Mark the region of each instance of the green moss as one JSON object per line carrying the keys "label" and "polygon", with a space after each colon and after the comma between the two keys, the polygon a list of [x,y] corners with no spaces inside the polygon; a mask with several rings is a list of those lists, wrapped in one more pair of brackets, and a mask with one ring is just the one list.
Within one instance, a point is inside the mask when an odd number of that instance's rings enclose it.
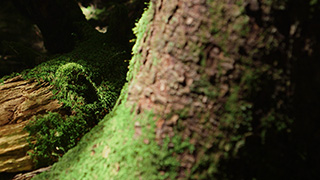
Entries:
{"label": "green moss", "polygon": [[[115,111],[104,118],[104,120],[84,137],[77,146],[68,152],[58,163],[53,166],[52,170],[35,177],[34,179],[72,179],[76,177],[79,179],[122,179],[163,179],[176,177],[177,169],[179,165],[178,161],[171,155],[174,153],[181,153],[186,147],[186,143],[182,143],[180,138],[176,137],[170,141],[170,139],[166,138],[162,147],[155,142],[155,127],[154,114],[150,112],[134,117],[130,109],[123,104],[117,107]],[[168,142],[172,142],[177,145],[172,149],[168,149]]]}
{"label": "green moss", "polygon": [[76,102],[78,104],[80,103],[84,104],[85,103],[92,103],[98,101],[97,90],[96,92],[97,87],[96,86],[89,77],[86,70],[80,64],[74,63],[68,63],[58,68],[55,75],[56,77],[54,83],[56,87],[59,87],[59,91],[56,95],[57,99],[66,100],[61,102],[66,106],[73,107],[77,104],[73,104],[71,104]]}
{"label": "green moss", "polygon": [[0,78],[0,84],[1,86],[4,82],[5,81],[11,78],[15,77],[19,75],[19,73],[12,73],[9,75],[7,75]]}
{"label": "green moss", "polygon": [[[125,77],[128,65],[125,61],[129,57],[128,53],[122,50],[122,46],[108,40],[104,35],[89,31],[90,36],[86,36],[84,40],[78,43],[73,51],[69,53],[48,57],[49,61],[43,63],[32,69],[25,70],[19,74],[26,79],[35,79],[40,83],[47,82],[51,84],[53,88],[54,98],[59,100],[63,105],[62,110],[64,114],[60,115],[56,113],[49,113],[42,116],[39,116],[25,128],[34,136],[30,141],[35,137],[36,143],[30,144],[34,151],[32,157],[39,162],[38,166],[42,166],[47,165],[55,161],[64,153],[76,145],[80,138],[102,119],[107,113],[111,111],[120,93],[122,87],[125,82]],[[65,135],[61,136],[56,136],[55,132],[61,132]]]}
{"label": "green moss", "polygon": [[[151,112],[140,115],[134,115],[130,108],[126,107],[125,103],[125,96],[122,96],[122,102],[112,113],[108,115],[82,139],[78,145],[67,153],[59,162],[54,165],[51,171],[38,175],[33,179],[72,179],[76,177],[80,179],[168,179],[166,178],[174,179],[177,175],[179,164],[177,160],[172,154],[178,154],[190,147],[188,141],[182,141],[181,137],[175,136],[173,139],[165,138],[162,146],[159,146],[155,140],[155,131],[156,127],[155,122],[155,115]],[[169,148],[168,143],[174,143],[174,148]],[[126,93],[127,89],[125,87],[122,93]]]}
{"label": "green moss", "polygon": [[218,91],[218,89],[211,84],[208,80],[208,77],[206,76],[202,77],[201,78],[201,79],[197,81],[192,85],[191,90],[192,92],[200,94],[203,94],[212,99],[217,98],[219,94]]}
{"label": "green moss", "polygon": [[[90,125],[83,116],[76,116],[62,117],[59,113],[50,113],[38,117],[27,126],[25,130],[29,131],[32,136],[29,140],[32,145],[33,152],[31,155],[36,161],[38,166],[42,166],[50,164],[58,160],[66,151],[75,146],[81,136],[89,130],[91,126]],[[32,143],[33,140],[36,140],[36,142]]]}
{"label": "green moss", "polygon": [[127,76],[127,80],[130,81],[133,79],[139,70],[139,68],[141,65],[141,55],[140,48],[142,47],[143,39],[146,38],[146,31],[148,36],[150,35],[150,31],[148,31],[148,29],[153,18],[153,8],[154,10],[152,3],[150,3],[148,9],[146,9],[141,18],[133,29],[133,31],[136,36],[136,41],[134,47],[133,45],[132,54],[134,55],[130,62],[130,65],[129,70]]}

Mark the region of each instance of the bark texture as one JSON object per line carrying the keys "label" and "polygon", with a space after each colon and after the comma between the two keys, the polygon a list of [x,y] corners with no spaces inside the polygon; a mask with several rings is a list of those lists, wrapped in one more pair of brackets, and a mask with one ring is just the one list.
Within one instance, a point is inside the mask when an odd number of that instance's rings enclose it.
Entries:
{"label": "bark texture", "polygon": [[41,84],[33,80],[24,80],[20,75],[4,82],[0,87],[0,165],[0,172],[15,172],[33,170],[34,165],[30,157],[27,153],[29,146],[27,139],[29,135],[24,129],[25,125],[37,115],[45,113],[49,111],[58,111],[62,105],[56,100],[52,100],[53,95],[50,89],[52,88],[47,84]]}
{"label": "bark texture", "polygon": [[[156,140],[161,146],[164,139],[168,137],[171,139],[175,136],[180,136],[197,147],[205,145],[209,143],[208,138],[212,138],[212,133],[215,132],[217,122],[214,118],[213,101],[204,94],[196,92],[196,88],[195,83],[201,80],[201,59],[202,48],[206,47],[208,43],[212,43],[210,24],[210,6],[204,1],[201,0],[197,1],[166,0],[162,1],[152,1],[154,11],[152,24],[148,28],[143,39],[140,48],[141,58],[139,58],[137,64],[141,64],[138,71],[129,86],[129,90],[128,103],[132,105],[136,104],[135,113],[141,114],[152,111],[161,118],[157,119]],[[176,157],[181,164],[179,178],[185,178],[197,161],[197,154],[191,154],[188,150]],[[171,144],[172,147],[178,144]],[[182,127],[177,130],[177,126]],[[200,155],[201,149],[198,152]]]}
{"label": "bark texture", "polygon": [[[152,22],[147,26],[146,31],[138,47],[135,74],[129,83],[128,104],[134,107],[134,114],[146,114],[151,111],[156,114],[156,140],[161,146],[167,137],[171,140],[168,147],[173,149],[179,145],[173,141],[175,137],[180,136],[195,147],[195,151],[186,150],[173,155],[180,163],[178,178],[209,179],[217,178],[236,179],[264,179],[296,177],[312,179],[318,177],[314,168],[309,168],[308,163],[320,165],[312,158],[319,159],[314,150],[304,143],[297,143],[294,139],[300,139],[308,134],[305,130],[298,128],[297,124],[305,124],[302,115],[311,124],[315,125],[318,121],[314,118],[319,116],[311,104],[317,106],[319,98],[315,93],[320,84],[313,80],[318,76],[313,67],[319,67],[317,62],[310,62],[320,56],[317,49],[320,45],[314,41],[320,37],[313,33],[319,28],[317,14],[319,6],[316,2],[304,2],[299,5],[284,1],[252,1],[240,0],[222,1],[218,0],[212,1],[162,0],[164,1],[152,1],[153,7]],[[287,23],[283,14],[293,14],[299,11]],[[318,135],[314,135],[308,143],[316,145]],[[300,154],[308,154],[308,161],[301,158]],[[310,107],[305,109],[300,106],[302,101]],[[303,86],[308,86],[310,91],[302,91]],[[318,133],[308,125],[313,135]],[[162,167],[160,172],[165,173],[168,169]],[[311,93],[315,99],[311,101],[308,97]],[[309,172],[306,176],[301,176],[302,172]],[[293,104],[294,100],[300,103]],[[279,168],[284,170],[279,173]]]}

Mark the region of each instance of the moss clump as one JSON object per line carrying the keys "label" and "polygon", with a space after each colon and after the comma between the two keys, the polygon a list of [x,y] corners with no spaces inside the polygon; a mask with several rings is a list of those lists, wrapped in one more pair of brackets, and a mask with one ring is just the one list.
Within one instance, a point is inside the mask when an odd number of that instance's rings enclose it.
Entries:
{"label": "moss clump", "polygon": [[[98,100],[98,98],[96,90],[97,89],[95,85],[89,77],[87,73],[87,72],[82,65],[75,63],[68,63],[59,67],[55,74],[56,79],[55,79],[54,83],[56,87],[59,87],[59,91],[56,96],[57,97],[62,100],[64,100],[62,99],[69,100],[63,102],[65,106],[69,106],[72,107],[76,105],[77,104],[70,104],[76,102],[79,104],[80,102],[85,103],[92,103]],[[84,98],[82,99],[79,98]]]}
{"label": "moss clump", "polygon": [[28,141],[35,142],[30,144],[33,150],[32,157],[38,162],[38,166],[44,166],[50,164],[56,160],[71,148],[75,146],[82,136],[86,133],[102,119],[105,115],[111,111],[120,93],[122,87],[125,82],[125,77],[128,65],[125,61],[130,55],[124,51],[121,45],[111,41],[104,35],[90,32],[90,36],[78,43],[73,51],[65,54],[48,57],[48,61],[43,63],[32,69],[26,70],[20,73],[25,79],[35,79],[40,83],[49,82],[53,88],[54,98],[59,100],[63,106],[59,113],[50,113],[37,116],[26,128],[30,133],[31,137]]}
{"label": "moss clump", "polygon": [[[97,88],[88,75],[88,71],[82,65],[72,62],[60,66],[54,74],[54,79],[52,82],[55,88],[55,98],[59,99],[63,106],[63,107],[68,113],[64,115],[57,113],[50,113],[40,116],[38,116],[26,126],[26,130],[30,133],[31,137],[29,140],[33,150],[32,156],[37,163],[37,166],[45,166],[54,162],[72,147],[74,147],[81,137],[91,129],[105,113],[104,109],[113,104],[104,104],[98,99]],[[31,143],[34,139],[36,143]]]}
{"label": "moss clump", "polygon": [[[52,163],[56,161],[66,152],[71,148],[75,146],[80,139],[85,133],[89,131],[92,126],[87,120],[85,116],[81,115],[73,116],[63,116],[58,113],[51,113],[51,112],[42,116],[39,116],[26,127],[26,130],[29,131],[32,136],[32,140],[31,138],[28,139],[34,152],[30,154],[35,160],[38,166],[44,166]],[[34,143],[33,140],[37,140]]]}

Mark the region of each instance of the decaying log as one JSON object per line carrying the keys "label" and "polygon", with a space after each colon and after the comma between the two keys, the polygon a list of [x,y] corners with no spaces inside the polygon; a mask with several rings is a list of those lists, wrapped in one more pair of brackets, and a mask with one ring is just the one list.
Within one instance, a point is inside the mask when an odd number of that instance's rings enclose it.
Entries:
{"label": "decaying log", "polygon": [[12,172],[27,171],[33,169],[33,164],[31,158],[27,154],[28,149],[29,151],[29,146],[27,141],[26,140],[27,135],[28,137],[28,133],[23,130],[24,127],[27,122],[26,120],[25,122],[3,126],[0,129],[0,172]]}
{"label": "decaying log", "polygon": [[34,80],[24,80],[20,75],[4,82],[0,87],[0,172],[16,172],[33,170],[34,165],[30,157],[26,152],[30,150],[26,138],[28,137],[28,133],[23,129],[29,121],[37,115],[45,113],[49,111],[59,111],[62,106],[58,101],[52,99],[53,95],[50,90],[52,87],[47,83],[39,83]]}
{"label": "decaying log", "polygon": [[12,180],[29,180],[36,175],[45,171],[46,171],[50,170],[52,166],[48,166],[50,167],[46,167],[35,170],[31,172],[25,173],[24,174],[22,173],[18,174],[15,176],[14,177]]}

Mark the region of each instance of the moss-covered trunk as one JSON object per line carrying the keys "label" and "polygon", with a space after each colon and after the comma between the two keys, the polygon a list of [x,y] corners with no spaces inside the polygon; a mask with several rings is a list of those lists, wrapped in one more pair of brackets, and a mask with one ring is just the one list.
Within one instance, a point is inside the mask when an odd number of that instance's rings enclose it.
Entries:
{"label": "moss-covered trunk", "polygon": [[[320,27],[312,25],[317,21],[319,5],[318,1],[312,1],[300,4],[305,11],[300,12],[286,23],[283,14],[295,12],[297,6],[286,1],[262,1],[231,0],[227,2],[222,0],[200,0],[196,1],[180,0],[151,1],[149,9],[145,12],[134,30],[137,36],[129,71],[127,77],[128,83],[124,86],[119,100],[112,112],[108,115],[52,168],[49,172],[41,174],[34,179],[213,179],[288,179],[296,177],[311,179],[317,177],[316,166],[309,166],[319,158],[314,154],[318,140],[317,132],[308,126],[304,129],[300,129],[304,116],[313,125],[319,125],[315,120],[319,116],[315,109],[301,108],[292,102],[313,104],[318,108],[319,96],[312,92],[312,99],[301,86],[308,80],[308,87],[319,89],[316,72],[310,65],[318,67],[318,63],[310,63],[319,57],[319,52],[313,50],[319,47],[319,36],[315,33]],[[310,137],[313,141],[303,142],[299,138]],[[309,129],[314,136],[302,136]],[[301,58],[307,59],[308,63],[302,62]],[[309,75],[305,69],[310,69]]]}

